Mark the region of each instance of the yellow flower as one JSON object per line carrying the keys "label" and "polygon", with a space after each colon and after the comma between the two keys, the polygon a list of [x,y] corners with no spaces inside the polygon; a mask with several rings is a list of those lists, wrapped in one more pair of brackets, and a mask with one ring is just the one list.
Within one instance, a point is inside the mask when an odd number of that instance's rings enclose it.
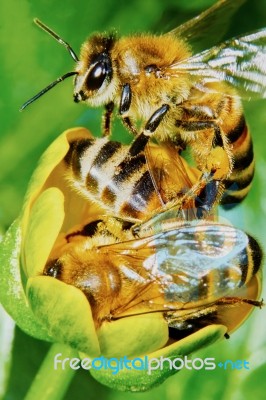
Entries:
{"label": "yellow flower", "polygon": [[[102,356],[119,358],[125,356],[130,358],[139,357],[158,358],[162,356],[171,358],[184,357],[192,352],[216,341],[224,335],[226,328],[220,325],[209,326],[181,340],[174,342],[169,341],[167,323],[160,313],[127,317],[116,321],[106,321],[96,331],[89,302],[80,289],[50,277],[41,274],[60,232],[67,231],[71,226],[81,223],[84,209],[89,207],[89,215],[98,217],[101,212],[99,208],[82,199],[68,188],[63,181],[63,159],[69,148],[69,140],[78,137],[87,137],[91,134],[84,128],[76,128],[65,132],[55,140],[43,155],[30,183],[21,215],[10,228],[1,245],[1,268],[0,301],[22,330],[38,339],[66,344],[79,351],[81,358],[88,357],[92,358]],[[162,382],[177,371],[165,365],[163,369],[158,369],[149,374],[144,370],[129,370],[125,369],[114,375],[112,370],[90,370],[91,374],[102,383],[116,389],[137,391],[146,390]]]}

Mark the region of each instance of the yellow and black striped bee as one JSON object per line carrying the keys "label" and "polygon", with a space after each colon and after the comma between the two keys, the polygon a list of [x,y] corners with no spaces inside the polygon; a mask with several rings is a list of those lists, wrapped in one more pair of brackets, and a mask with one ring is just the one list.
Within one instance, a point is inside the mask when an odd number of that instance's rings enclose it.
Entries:
{"label": "yellow and black striped bee", "polygon": [[[76,129],[73,133],[69,150],[64,158],[65,167],[60,170],[63,185],[67,185],[65,177],[84,196],[88,198],[88,212],[78,225],[68,225],[68,230],[59,234],[42,274],[61,280],[82,290],[90,303],[96,327],[114,320],[138,314],[162,313],[167,321],[171,338],[176,339],[187,335],[207,325],[217,323],[225,324],[230,332],[243,322],[254,306],[259,306],[261,250],[256,240],[239,230],[218,222],[197,219],[193,207],[197,207],[194,188],[198,181],[199,171],[188,168],[182,158],[178,156],[177,170],[173,169],[172,157],[163,151],[164,147],[153,145],[149,147],[149,163],[130,156],[131,147],[110,141],[106,138],[95,139],[84,130]],[[90,218],[91,205],[95,201],[102,211]],[[74,203],[68,202],[64,213],[73,212]],[[111,188],[113,192],[112,201],[107,202]],[[173,203],[170,196],[174,187]],[[126,185],[131,189],[126,191],[122,185]],[[107,200],[103,193],[108,193]]]}
{"label": "yellow and black striped bee", "polygon": [[108,227],[108,218],[90,222],[84,229],[75,234],[68,235],[67,242],[57,254],[51,256],[44,269],[43,274],[60,280],[81,290],[89,301],[96,327],[100,327],[115,320],[141,314],[162,313],[168,324],[170,337],[177,339],[188,335],[205,326],[216,323],[225,325],[230,333],[243,322],[254,307],[263,305],[258,299],[260,292],[260,277],[261,251],[257,242],[243,231],[217,222],[197,221],[178,221],[172,211],[173,218],[169,218],[169,213],[165,212],[151,224],[152,228],[147,229],[145,221],[134,228],[139,232],[136,239],[132,229],[120,226],[119,237],[114,236]]}
{"label": "yellow and black striped bee", "polygon": [[130,37],[117,38],[112,34],[95,34],[82,45],[80,60],[68,44],[37,19],[35,22],[67,48],[76,63],[76,70],[59,78],[23,105],[22,109],[70,75],[75,75],[74,88],[74,101],[85,102],[91,106],[105,105],[104,133],[109,134],[111,117],[114,107],[118,108],[118,113],[127,127],[136,135],[135,121],[148,121],[139,135],[144,141],[154,134],[159,141],[170,141],[181,149],[190,148],[197,165],[202,173],[211,175],[225,191],[221,203],[230,206],[237,204],[246,196],[250,188],[254,171],[254,159],[251,139],[244,117],[240,98],[266,97],[266,28],[252,33],[229,40],[210,48],[205,45],[207,37],[212,45],[218,42],[224,31],[223,27],[237,9],[243,4],[246,0],[219,0],[215,5],[198,16],[166,34],[158,36],[150,35],[134,35]]}
{"label": "yellow and black striped bee", "polygon": [[[138,145],[139,137],[130,145],[125,145],[115,141],[110,141],[107,137],[95,138],[89,134],[71,141],[69,150],[64,159],[66,170],[65,177],[71,187],[90,202],[96,203],[108,214],[128,221],[139,222],[158,212],[174,207],[179,209],[180,216],[184,219],[200,218],[205,207],[209,208],[213,206],[215,199],[206,194],[206,188],[212,186],[213,180],[207,183],[200,179],[200,172],[195,168],[189,167],[185,160],[170,147],[165,145],[147,144],[142,148]],[[131,155],[131,150],[136,147],[140,150]],[[148,147],[146,153],[143,151]]]}

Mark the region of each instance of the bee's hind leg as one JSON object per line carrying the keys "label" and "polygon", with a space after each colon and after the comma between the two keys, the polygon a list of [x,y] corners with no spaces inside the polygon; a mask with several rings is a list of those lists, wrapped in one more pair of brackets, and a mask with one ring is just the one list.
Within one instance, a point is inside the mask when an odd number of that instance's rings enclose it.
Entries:
{"label": "bee's hind leg", "polygon": [[[192,206],[195,214],[194,217],[198,219],[203,219],[210,215],[215,205],[219,204],[220,199],[224,191],[223,185],[221,181],[213,179],[212,173],[204,172],[195,184],[184,194],[182,198],[178,200],[177,204],[180,209],[190,209]],[[176,205],[175,200],[169,203],[169,209]]]}
{"label": "bee's hind leg", "polygon": [[197,218],[201,219],[210,213],[214,205],[218,203],[223,192],[223,186],[220,180],[212,179],[210,172],[210,175],[209,179],[204,178],[201,179],[205,180],[206,179],[206,183],[200,190],[196,196],[195,199],[196,214]]}

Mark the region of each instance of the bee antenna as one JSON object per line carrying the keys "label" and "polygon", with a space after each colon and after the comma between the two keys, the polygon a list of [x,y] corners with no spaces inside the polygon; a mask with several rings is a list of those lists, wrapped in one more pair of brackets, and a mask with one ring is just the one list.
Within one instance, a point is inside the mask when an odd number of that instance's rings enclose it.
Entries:
{"label": "bee antenna", "polygon": [[59,83],[71,76],[78,74],[77,72],[69,72],[58,78],[53,82],[43,89],[38,93],[23,104],[19,110],[19,111],[23,111],[26,107],[39,98]]}
{"label": "bee antenna", "polygon": [[37,18],[35,18],[33,22],[50,35],[58,42],[61,44],[67,49],[71,56],[74,61],[77,62],[79,61],[78,57],[70,45],[65,41],[57,34],[47,26],[43,23]]}

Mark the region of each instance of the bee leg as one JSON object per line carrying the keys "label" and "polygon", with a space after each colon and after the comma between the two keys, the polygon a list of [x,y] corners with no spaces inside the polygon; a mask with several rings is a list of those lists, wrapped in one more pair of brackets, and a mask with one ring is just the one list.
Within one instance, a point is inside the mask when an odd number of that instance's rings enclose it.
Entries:
{"label": "bee leg", "polygon": [[170,107],[168,104],[164,104],[158,109],[154,112],[145,125],[144,130],[139,134],[130,147],[129,152],[130,156],[135,156],[145,149],[145,147],[150,138],[153,134],[161,122],[166,113],[169,111]]}
{"label": "bee leg", "polygon": [[[233,159],[230,148],[226,140],[225,136],[222,132],[220,128],[218,123],[214,120],[198,120],[188,121],[176,120],[176,126],[182,130],[180,131],[197,133],[198,138],[195,142],[194,147],[196,149],[195,154],[197,154],[198,145],[198,141],[203,143],[206,138],[206,131],[211,129],[213,132],[213,139],[208,152],[208,148],[201,156],[202,160],[200,160],[202,165],[202,161],[206,160],[205,170],[213,173],[213,178],[218,180],[222,180],[227,178],[230,174],[232,170],[233,164]],[[197,159],[200,159],[198,155]]]}
{"label": "bee leg", "polygon": [[115,103],[111,102],[106,105],[105,106],[105,111],[102,118],[102,128],[103,136],[110,136],[111,132],[111,120],[114,108],[114,104]]}
{"label": "bee leg", "polygon": [[127,113],[130,107],[132,98],[132,93],[130,85],[128,83],[123,85],[119,108],[119,113],[122,117],[122,121],[124,125],[129,131],[135,135],[139,134],[138,133],[136,129],[133,125],[129,117],[123,117],[123,114]]}
{"label": "bee leg", "polygon": [[213,206],[218,200],[219,194],[221,191],[220,189],[221,185],[220,181],[212,179],[213,180],[211,180],[205,184],[198,194],[195,199],[195,203],[196,211],[197,218],[201,219],[208,215],[211,210],[212,210]]}
{"label": "bee leg", "polygon": [[215,132],[211,150],[207,158],[206,168],[210,176],[212,176],[212,180],[208,182],[198,195],[195,201],[196,205],[197,213],[197,218],[204,218],[204,214],[209,213],[215,203],[219,202],[221,198],[224,191],[224,187],[223,182],[227,176],[231,173],[232,167],[232,157],[229,149],[226,148],[221,131],[218,125],[214,123],[214,132]]}
{"label": "bee leg", "polygon": [[99,223],[101,223],[103,221],[99,219],[86,224],[79,230],[71,232],[65,236],[65,237],[68,243],[70,241],[72,237],[79,236],[89,237],[93,237],[93,235],[95,235],[98,229]]}
{"label": "bee leg", "polygon": [[228,340],[229,338],[230,340],[230,336],[227,332],[224,334],[224,338]]}
{"label": "bee leg", "polygon": [[124,234],[126,235],[129,231],[130,233],[131,227],[135,224],[131,221],[125,220],[120,218],[108,216],[105,220],[104,223],[102,232],[106,235],[108,234],[109,235],[113,236],[116,240],[120,240],[121,241],[123,237],[122,235]]}
{"label": "bee leg", "polygon": [[136,128],[134,126],[130,119],[131,118],[125,117],[123,118],[122,119],[123,124],[135,137],[138,133],[138,132]]}
{"label": "bee leg", "polygon": [[146,135],[151,136],[155,131],[161,122],[167,112],[169,111],[170,107],[168,104],[163,104],[161,107],[154,112],[147,122],[143,133]]}
{"label": "bee leg", "polygon": [[[201,156],[202,160],[200,160],[199,156],[197,157],[201,162],[201,168],[203,171],[203,176],[209,175],[209,184],[208,181],[204,187],[197,193],[197,217],[201,218],[210,211],[214,203],[217,203],[220,199],[224,190],[224,186],[223,183],[230,174],[233,166],[233,158],[228,144],[218,124],[215,120],[199,120],[197,121],[176,121],[176,126],[180,127],[182,131],[193,132],[198,132],[198,141],[201,137],[201,131],[203,134],[208,130],[213,130],[213,139],[211,145],[211,147],[206,155],[202,154]],[[204,167],[203,161],[206,162]],[[196,146],[196,140],[195,142],[195,148]]]}
{"label": "bee leg", "polygon": [[223,138],[222,132],[217,124],[214,124],[214,130],[215,134],[213,139],[212,146],[210,153],[207,159],[207,169],[214,172],[214,178],[219,179],[223,179],[227,178],[230,174],[232,170],[233,158],[229,147],[226,142]]}
{"label": "bee leg", "polygon": [[215,302],[216,305],[220,305],[222,306],[224,305],[233,306],[237,304],[244,304],[242,303],[248,304],[253,306],[258,307],[261,309],[264,304],[262,299],[261,301],[244,298],[238,297],[223,297],[225,298],[221,298]]}
{"label": "bee leg", "polygon": [[175,200],[168,204],[168,208],[177,207],[183,209],[188,209],[192,207],[191,200],[194,199],[194,203],[193,208],[195,207],[196,211],[196,216],[199,220],[205,217],[211,212],[215,203],[218,203],[221,196],[223,192],[223,187],[222,183],[218,180],[213,179],[213,173],[207,172],[203,173],[196,183],[183,195],[183,197],[176,202]]}
{"label": "bee leg", "polygon": [[119,114],[122,115],[128,111],[130,107],[132,98],[132,93],[130,85],[128,83],[123,85],[121,97],[120,102],[119,110]]}

